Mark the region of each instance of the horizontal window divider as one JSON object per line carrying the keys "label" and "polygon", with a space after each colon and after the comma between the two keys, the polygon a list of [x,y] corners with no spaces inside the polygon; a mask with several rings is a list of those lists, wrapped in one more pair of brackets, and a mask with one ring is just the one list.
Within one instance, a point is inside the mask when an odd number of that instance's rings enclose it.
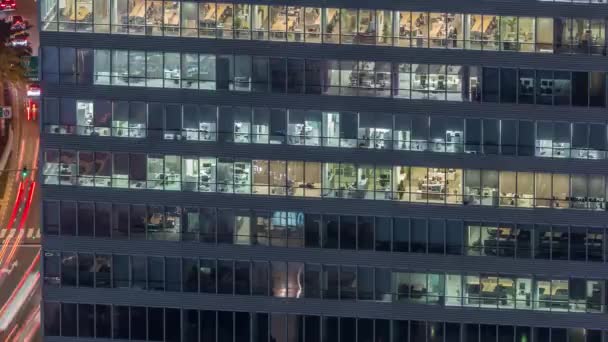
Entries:
{"label": "horizontal window divider", "polygon": [[575,71],[584,70],[592,64],[594,71],[608,71],[608,60],[607,56],[555,54],[522,53],[502,51],[482,51],[455,49],[422,49],[418,48],[353,45],[319,44],[298,44],[270,41],[255,41],[208,39],[199,39],[172,37],[88,34],[67,32],[49,32],[41,31],[41,39],[45,46],[56,46],[81,48],[145,50],[156,51],[161,47],[164,52],[230,54],[273,56],[293,58],[356,60],[375,60],[380,61],[437,64],[449,64],[494,66],[522,68],[554,69]]}
{"label": "horizontal window divider", "polygon": [[119,199],[126,203],[143,203],[163,205],[167,203],[204,207],[213,202],[216,207],[237,208],[244,208],[258,210],[268,210],[268,208],[280,208],[287,210],[317,212],[334,212],[338,209],[338,214],[348,214],[352,215],[369,214],[380,216],[410,216],[414,213],[420,216],[476,221],[498,221],[511,222],[515,214],[520,222],[542,222],[548,224],[559,224],[597,226],[604,226],[608,219],[608,211],[558,210],[547,208],[512,208],[481,206],[443,205],[431,205],[408,202],[321,198],[296,198],[281,196],[265,196],[253,195],[151,190],[131,190],[116,188],[92,188],[68,186],[41,185],[45,195],[45,200],[113,202]]}
{"label": "horizontal window divider", "polygon": [[106,99],[131,101],[135,98],[139,101],[154,102],[228,105],[238,104],[246,106],[278,108],[321,109],[329,111],[385,112],[415,115],[436,115],[449,116],[458,113],[466,113],[466,117],[480,117],[502,119],[528,119],[557,121],[562,120],[579,122],[583,117],[585,122],[606,122],[606,108],[569,107],[517,104],[454,102],[426,100],[405,100],[385,98],[355,97],[303,94],[243,93],[181,89],[124,87],[83,85],[50,85],[42,81],[42,86],[45,90],[45,97],[65,97],[95,99]]}
{"label": "horizontal window divider", "polygon": [[224,295],[193,293],[173,293],[167,292],[159,293],[128,289],[114,289],[60,288],[45,287],[43,294],[45,301],[58,301],[120,305],[147,306],[154,302],[154,306],[177,307],[184,309],[213,309],[243,311],[293,312],[303,314],[319,314],[335,316],[351,316],[354,311],[359,318],[382,318],[461,322],[474,322],[484,324],[501,324],[550,326],[571,327],[594,329],[608,329],[608,315],[602,314],[593,315],[573,313],[548,313],[543,311],[503,310],[468,308],[445,308],[419,304],[391,303],[393,304],[359,301],[332,301],[317,299],[295,299]]}
{"label": "horizontal window divider", "polygon": [[586,278],[593,274],[593,279],[608,279],[608,268],[602,263],[587,263],[537,259],[517,259],[515,263],[509,258],[409,253],[370,251],[341,250],[322,248],[290,248],[267,246],[252,246],[221,244],[215,245],[196,242],[179,242],[179,249],[176,241],[160,241],[138,240],[136,245],[132,240],[61,236],[51,236],[47,235],[43,244],[43,249],[87,253],[155,256],[192,258],[201,258],[267,261],[275,260],[324,264],[356,265],[370,267],[388,267],[413,271],[479,273],[493,273],[521,275],[533,274],[538,278],[546,275],[555,278],[563,277]]}
{"label": "horizontal window divider", "polygon": [[82,150],[94,150],[103,145],[105,151],[116,152],[174,154],[205,157],[211,155],[222,157],[272,159],[289,159],[296,155],[297,160],[311,160],[323,162],[345,162],[391,164],[397,160],[404,165],[423,164],[429,167],[445,167],[495,169],[518,171],[549,171],[556,172],[602,174],[608,169],[608,159],[594,160],[543,158],[528,156],[486,155],[460,153],[458,154],[391,150],[349,149],[334,147],[320,147],[289,145],[220,143],[214,142],[127,139],[112,137],[93,137],[46,134],[42,144],[43,148],[61,148],[67,146],[77,146]]}

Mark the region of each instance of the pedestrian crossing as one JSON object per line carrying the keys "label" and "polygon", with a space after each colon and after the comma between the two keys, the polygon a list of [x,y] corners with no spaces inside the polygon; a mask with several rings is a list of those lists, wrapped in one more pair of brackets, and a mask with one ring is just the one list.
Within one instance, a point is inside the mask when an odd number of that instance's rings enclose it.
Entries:
{"label": "pedestrian crossing", "polygon": [[[27,239],[40,239],[41,235],[41,229],[39,228],[28,228],[24,230],[26,230],[25,237]],[[0,230],[0,241],[10,237],[12,237],[17,234],[17,230],[15,229],[11,229],[3,228],[1,229]]]}

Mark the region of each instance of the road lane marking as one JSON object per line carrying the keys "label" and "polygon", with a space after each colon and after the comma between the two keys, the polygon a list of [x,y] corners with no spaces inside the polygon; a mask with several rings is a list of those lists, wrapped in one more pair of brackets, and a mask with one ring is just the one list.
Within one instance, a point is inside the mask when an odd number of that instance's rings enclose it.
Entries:
{"label": "road lane marking", "polygon": [[7,233],[7,229],[5,228],[4,228],[0,230],[0,239],[4,239]]}
{"label": "road lane marking", "polygon": [[29,239],[33,237],[35,229],[33,228],[29,228],[27,234],[27,238]]}

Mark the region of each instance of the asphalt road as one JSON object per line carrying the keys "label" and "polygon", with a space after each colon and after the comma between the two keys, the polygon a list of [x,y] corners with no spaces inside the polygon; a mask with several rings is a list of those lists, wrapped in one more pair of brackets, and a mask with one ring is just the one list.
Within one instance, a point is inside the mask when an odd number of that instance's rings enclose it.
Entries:
{"label": "asphalt road", "polygon": [[[15,136],[12,155],[6,167],[8,172],[3,200],[4,205],[0,208],[0,228],[13,229],[19,228],[22,216],[25,220],[21,228],[40,228],[40,202],[38,185],[36,185],[29,212],[25,210],[28,200],[27,192],[22,198],[21,209],[13,225],[9,227],[9,222],[14,203],[17,199],[17,190],[21,181],[20,171],[24,166],[31,170],[29,176],[31,181],[36,180],[36,174],[35,170],[38,152],[39,132],[38,122],[27,121],[25,115],[25,89],[11,89],[11,95],[13,99],[13,116],[12,123]],[[0,273],[2,268],[11,268],[15,261],[17,262],[11,272],[6,277],[0,277],[0,309],[6,303],[26,275],[28,269],[40,251],[39,239],[28,239],[25,232],[24,241],[15,248],[13,255],[7,263],[8,256],[13,249],[12,243],[7,246],[3,256],[1,247],[5,240],[0,240]],[[0,331],[0,341],[41,341],[38,312],[40,305],[40,287],[38,283],[36,291],[18,310],[14,320],[5,331]],[[17,0],[17,10],[10,14],[21,15],[33,25],[37,25],[37,4],[32,0]],[[30,32],[30,40],[34,54],[38,53],[39,38],[35,26]],[[34,272],[39,271],[39,262],[34,267]],[[7,313],[0,311],[0,318]]]}

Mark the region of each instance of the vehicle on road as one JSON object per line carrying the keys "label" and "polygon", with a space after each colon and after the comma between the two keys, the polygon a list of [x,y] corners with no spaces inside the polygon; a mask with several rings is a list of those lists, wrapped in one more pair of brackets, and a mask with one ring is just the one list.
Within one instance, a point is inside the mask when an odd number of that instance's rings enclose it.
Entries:
{"label": "vehicle on road", "polygon": [[11,267],[5,267],[0,269],[0,285],[8,278],[13,271],[18,265],[18,261],[14,261],[10,266]]}
{"label": "vehicle on road", "polygon": [[16,8],[16,1],[14,0],[0,0],[0,10],[2,11],[6,11],[15,10]]}

